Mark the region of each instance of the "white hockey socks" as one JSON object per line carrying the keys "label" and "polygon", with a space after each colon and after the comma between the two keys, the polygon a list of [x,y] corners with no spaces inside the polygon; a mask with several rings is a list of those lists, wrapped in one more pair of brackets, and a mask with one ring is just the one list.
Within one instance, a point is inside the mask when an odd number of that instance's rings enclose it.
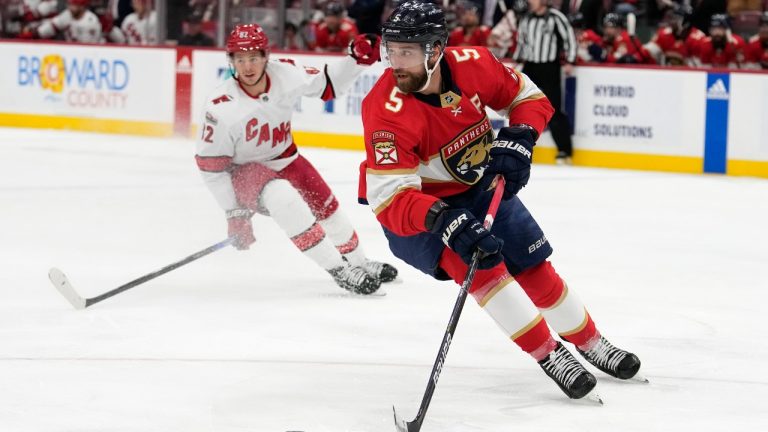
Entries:
{"label": "white hockey socks", "polygon": [[538,360],[544,356],[554,348],[554,342],[544,319],[522,288],[513,277],[508,277],[496,283],[494,287],[481,288],[475,297],[478,303],[496,323],[505,335],[511,339],[519,346]]}
{"label": "white hockey socks", "polygon": [[340,208],[326,219],[319,222],[337,249],[348,261],[352,266],[361,266],[365,263],[366,259],[362,246],[359,243],[358,237],[351,223]]}
{"label": "white hockey socks", "polygon": [[585,306],[578,296],[568,288],[567,284],[563,283],[563,291],[559,299],[551,306],[547,308],[540,308],[541,312],[551,327],[560,335],[564,337],[571,336],[583,331],[590,323],[591,319],[587,311]]}
{"label": "white hockey socks", "polygon": [[270,215],[302,252],[324,269],[328,270],[345,265],[341,256],[321,225],[317,221],[308,206],[293,186],[287,180],[277,179],[269,182],[264,188],[260,197],[261,205],[267,209]]}

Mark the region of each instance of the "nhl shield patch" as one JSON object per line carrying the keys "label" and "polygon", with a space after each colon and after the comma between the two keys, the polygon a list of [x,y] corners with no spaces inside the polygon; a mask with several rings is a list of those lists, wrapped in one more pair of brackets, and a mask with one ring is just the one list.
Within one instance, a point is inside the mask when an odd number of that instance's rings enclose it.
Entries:
{"label": "nhl shield patch", "polygon": [[386,131],[374,131],[372,137],[372,142],[375,158],[375,163],[379,165],[386,165],[398,163],[398,157],[395,142],[395,136],[393,133]]}

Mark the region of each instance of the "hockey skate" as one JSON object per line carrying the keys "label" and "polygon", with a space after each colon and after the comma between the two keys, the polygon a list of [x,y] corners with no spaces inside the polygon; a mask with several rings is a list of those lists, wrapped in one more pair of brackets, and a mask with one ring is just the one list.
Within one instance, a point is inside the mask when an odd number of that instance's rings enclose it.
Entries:
{"label": "hockey skate", "polygon": [[555,164],[558,165],[571,165],[573,164],[571,156],[568,156],[567,153],[563,152],[564,151],[559,151],[556,156],[555,160]]}
{"label": "hockey skate", "polygon": [[389,264],[366,259],[362,267],[370,276],[377,278],[380,282],[384,283],[394,281],[398,274],[397,268]]}
{"label": "hockey skate", "polygon": [[340,287],[357,294],[367,295],[376,292],[379,288],[381,283],[380,280],[368,274],[363,268],[358,266],[345,265],[334,268],[329,271],[334,280]]}
{"label": "hockey skate", "polygon": [[587,361],[603,372],[609,375],[622,380],[634,379],[643,382],[649,382],[646,378],[637,375],[641,365],[639,358],[634,354],[620,349],[614,346],[601,335],[598,341],[591,349],[585,351],[577,350]]}
{"label": "hockey skate", "polygon": [[580,399],[588,396],[589,399],[601,404],[603,403],[599,396],[594,390],[597,383],[595,376],[588,372],[574,356],[558,341],[556,348],[544,359],[538,362],[548,376],[554,380],[555,382],[568,397],[572,399]]}

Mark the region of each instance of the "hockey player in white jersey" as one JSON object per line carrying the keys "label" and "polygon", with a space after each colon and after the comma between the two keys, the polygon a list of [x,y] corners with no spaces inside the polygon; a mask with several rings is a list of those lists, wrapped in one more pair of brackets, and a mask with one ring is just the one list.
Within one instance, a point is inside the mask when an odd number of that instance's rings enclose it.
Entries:
{"label": "hockey player in white jersey", "polygon": [[372,294],[381,284],[395,279],[397,271],[393,266],[367,259],[354,229],[328,186],[316,169],[299,153],[291,133],[292,108],[302,96],[317,97],[327,100],[349,87],[366,66],[379,60],[379,37],[371,35],[359,35],[350,45],[350,55],[326,65],[322,70],[298,65],[288,60],[269,60],[269,40],[257,24],[236,25],[227,40],[226,51],[235,76],[217,87],[207,100],[203,114],[201,132],[196,145],[196,161],[206,183],[227,216],[229,236],[237,238],[233,246],[246,250],[255,240],[250,217],[256,212],[271,216],[293,242],[299,250],[331,274],[336,283],[344,289],[360,294]]}
{"label": "hockey player in white jersey", "polygon": [[99,19],[94,13],[87,9],[90,0],[68,0],[67,9],[50,19],[42,21],[39,27],[30,29],[22,34],[21,36],[25,38],[41,38],[46,39],[54,37],[58,33],[63,33],[67,41],[86,43],[98,43],[102,41],[102,27]]}
{"label": "hockey player in white jersey", "polygon": [[151,0],[133,0],[132,5],[134,12],[128,15],[121,24],[121,28],[129,45],[157,45],[157,23],[156,14],[151,5]]}

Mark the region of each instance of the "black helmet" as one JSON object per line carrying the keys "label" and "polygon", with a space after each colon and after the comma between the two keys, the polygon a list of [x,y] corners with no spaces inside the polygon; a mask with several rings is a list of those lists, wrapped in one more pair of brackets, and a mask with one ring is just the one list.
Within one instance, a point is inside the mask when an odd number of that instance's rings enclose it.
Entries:
{"label": "black helmet", "polygon": [[678,17],[682,17],[685,22],[689,21],[693,14],[693,9],[690,5],[682,3],[675,3],[675,5],[672,9],[672,13]]}
{"label": "black helmet", "polygon": [[719,27],[727,29],[730,28],[729,19],[726,14],[713,14],[710,19],[710,27]]}
{"label": "black helmet", "polygon": [[391,42],[421,43],[429,50],[438,42],[445,48],[448,36],[444,12],[440,7],[434,4],[420,1],[406,1],[395,8],[393,12],[382,26],[382,38],[384,43]]}
{"label": "black helmet", "polygon": [[571,25],[574,29],[585,29],[586,27],[586,22],[584,16],[580,11],[576,13],[569,16],[569,20]]}
{"label": "black helmet", "polygon": [[623,20],[622,16],[616,13],[607,13],[603,19],[603,27],[612,27],[623,28],[624,26]]}
{"label": "black helmet", "polygon": [[515,13],[518,16],[522,16],[528,13],[529,7],[528,1],[526,0],[514,0],[512,4],[512,9]]}
{"label": "black helmet", "polygon": [[338,2],[334,1],[329,1],[324,8],[324,14],[327,16],[341,16],[344,12],[344,8],[342,4]]}

